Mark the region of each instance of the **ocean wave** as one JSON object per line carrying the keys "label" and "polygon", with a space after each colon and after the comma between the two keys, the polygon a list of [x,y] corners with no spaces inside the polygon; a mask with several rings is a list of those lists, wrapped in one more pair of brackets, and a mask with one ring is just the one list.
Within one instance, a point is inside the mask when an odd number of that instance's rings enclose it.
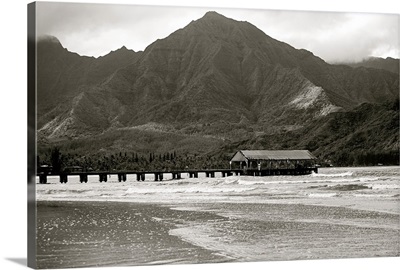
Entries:
{"label": "ocean wave", "polygon": [[336,197],[340,196],[336,193],[310,193],[306,195],[311,198],[324,198],[332,197]]}
{"label": "ocean wave", "polygon": [[234,187],[229,187],[219,188],[203,186],[195,186],[191,187],[185,188],[178,187],[180,188],[164,188],[160,189],[150,188],[130,188],[125,191],[126,194],[150,194],[181,193],[240,193],[248,191],[254,190],[254,188]]}
{"label": "ocean wave", "polygon": [[230,185],[235,184],[240,184],[238,183],[242,180],[236,179],[228,179],[221,182],[222,183]]}
{"label": "ocean wave", "polygon": [[337,173],[328,174],[318,173],[314,173],[314,172],[310,175],[313,177],[340,177],[353,176],[353,172],[347,171],[349,172]]}
{"label": "ocean wave", "polygon": [[400,185],[398,184],[382,184],[379,183],[375,184],[369,184],[368,186],[373,189],[378,190],[391,190],[400,189]]}
{"label": "ocean wave", "polygon": [[345,185],[338,185],[326,187],[321,187],[324,189],[329,190],[346,191],[353,191],[357,190],[370,189],[371,187],[365,185],[355,184],[347,184]]}
{"label": "ocean wave", "polygon": [[242,185],[264,185],[270,183],[267,181],[249,181],[243,180],[239,180],[238,179],[237,184]]}
{"label": "ocean wave", "polygon": [[48,195],[59,194],[78,194],[87,193],[87,190],[80,190],[72,189],[58,190],[54,189],[51,189],[47,190],[37,191],[38,194],[44,194]]}
{"label": "ocean wave", "polygon": [[375,194],[377,193],[373,194],[359,193],[354,193],[353,195],[354,197],[371,198],[384,198],[397,197],[400,195],[398,194]]}

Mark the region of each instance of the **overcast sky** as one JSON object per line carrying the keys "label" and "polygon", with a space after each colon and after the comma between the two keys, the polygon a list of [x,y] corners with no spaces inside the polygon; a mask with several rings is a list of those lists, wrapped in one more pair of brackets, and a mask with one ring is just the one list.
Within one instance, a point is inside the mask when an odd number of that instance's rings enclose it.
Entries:
{"label": "overcast sky", "polygon": [[123,46],[136,51],[143,50],[154,41],[165,37],[180,28],[184,27],[193,20],[199,19],[208,11],[213,10],[227,17],[242,21],[248,21],[270,36],[298,48],[306,49],[329,62],[358,61],[370,56],[399,58],[399,15],[381,14],[318,12],[284,11],[274,11],[250,9],[163,7],[127,5],[87,4],[37,2],[37,35],[55,35],[68,50],[84,55],[99,57]]}

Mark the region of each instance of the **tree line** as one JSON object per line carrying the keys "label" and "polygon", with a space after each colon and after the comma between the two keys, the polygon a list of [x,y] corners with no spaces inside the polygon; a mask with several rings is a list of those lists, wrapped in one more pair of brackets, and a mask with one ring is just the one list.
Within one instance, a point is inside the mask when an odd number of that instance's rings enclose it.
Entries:
{"label": "tree line", "polygon": [[59,173],[65,171],[74,171],[78,170],[87,171],[145,171],[154,170],[163,171],[191,169],[229,168],[229,156],[222,155],[212,156],[204,156],[186,153],[178,155],[176,152],[158,153],[153,152],[145,155],[134,152],[123,152],[108,154],[94,154],[88,156],[61,152],[60,148],[54,147],[48,152],[37,156],[37,162],[38,172],[44,168],[49,168],[48,170],[53,173]]}
{"label": "tree line", "polygon": [[389,150],[385,151],[364,151],[342,152],[338,153],[332,156],[331,162],[336,166],[365,166],[388,165],[399,165],[399,152],[395,150]]}
{"label": "tree line", "polygon": [[[56,173],[78,170],[87,171],[148,171],[152,170],[165,171],[191,169],[229,169],[230,155],[219,154],[211,156],[185,153],[181,154],[177,154],[176,152],[158,153],[153,152],[146,155],[133,152],[122,152],[110,154],[94,154],[89,156],[67,153],[62,153],[58,147],[53,147],[46,153],[37,156],[37,163],[38,171],[43,170],[43,167],[48,168],[49,172]],[[332,164],[335,166],[365,166],[388,165],[399,165],[399,155],[398,151],[389,150],[377,152],[373,151],[351,152],[337,152],[331,156],[329,160],[325,158],[318,162],[323,166],[328,166]]]}

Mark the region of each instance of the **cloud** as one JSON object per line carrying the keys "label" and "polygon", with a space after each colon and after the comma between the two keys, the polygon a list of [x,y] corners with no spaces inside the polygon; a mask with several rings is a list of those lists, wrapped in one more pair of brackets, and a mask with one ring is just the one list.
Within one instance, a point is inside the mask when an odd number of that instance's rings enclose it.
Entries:
{"label": "cloud", "polygon": [[350,13],[326,12],[277,11],[271,11],[269,12],[260,12],[255,16],[251,17],[255,25],[272,37],[285,42],[297,48],[301,48],[309,50],[318,56],[329,62],[358,61],[370,56],[374,56],[385,57],[390,56],[399,58],[399,34],[398,15],[376,14]]}
{"label": "cloud", "polygon": [[89,4],[59,3],[39,2],[37,10],[37,29],[38,35],[48,34],[56,36],[67,49],[81,54],[98,56],[123,46],[136,50],[144,50],[149,45],[157,39],[166,37],[174,31],[187,25],[194,18],[201,17],[207,10],[203,9],[195,10],[188,8],[158,7],[127,5]]}
{"label": "cloud", "polygon": [[[167,37],[171,33],[204,15],[210,9],[200,8],[149,6],[94,4],[85,4],[38,2],[37,11],[37,28],[38,34],[47,34],[56,36],[66,48],[82,55],[98,56],[106,54],[112,50],[125,46],[136,51],[143,50],[155,40]],[[298,48],[306,49],[329,62],[358,61],[369,56],[392,57],[399,58],[399,26],[398,15],[350,13],[290,11],[243,9],[226,9],[213,8],[213,10],[233,19],[250,22],[270,36]]]}

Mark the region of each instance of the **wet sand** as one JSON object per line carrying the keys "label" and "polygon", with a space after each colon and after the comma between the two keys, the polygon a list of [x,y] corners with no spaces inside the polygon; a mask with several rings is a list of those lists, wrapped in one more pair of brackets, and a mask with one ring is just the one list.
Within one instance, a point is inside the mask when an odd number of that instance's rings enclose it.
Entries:
{"label": "wet sand", "polygon": [[[229,219],[210,222],[193,223],[188,226],[172,230],[173,234],[181,237],[189,242],[218,251],[237,261],[254,261],[324,259],[347,258],[388,257],[400,255],[400,245],[398,236],[400,232],[399,215],[379,212],[336,207],[296,204],[234,204],[203,205],[200,209],[216,213]],[[201,206],[192,206],[193,209]]]}
{"label": "wet sand", "polygon": [[211,213],[190,211],[178,211],[157,205],[134,203],[112,202],[61,202],[38,202],[37,212],[38,220],[37,226],[38,230],[38,252],[37,256],[38,268],[59,268],[122,265],[137,265],[150,264],[224,262],[231,261],[230,259],[217,253],[189,243],[174,235],[170,235],[168,231],[185,222],[226,219]]}

